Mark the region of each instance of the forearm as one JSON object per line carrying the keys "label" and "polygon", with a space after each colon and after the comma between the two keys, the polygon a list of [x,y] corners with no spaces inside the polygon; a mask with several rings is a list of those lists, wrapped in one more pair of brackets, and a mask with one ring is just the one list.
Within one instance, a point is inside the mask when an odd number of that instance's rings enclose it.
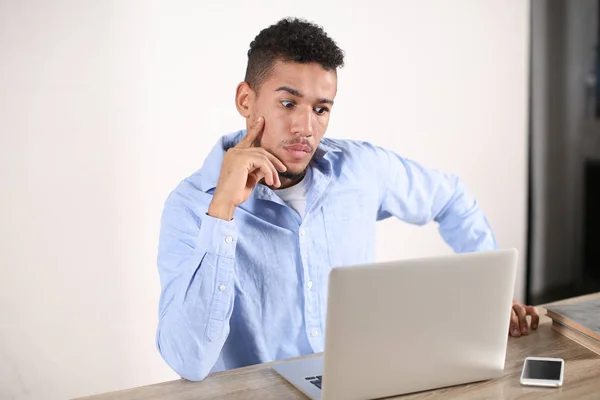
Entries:
{"label": "forearm", "polygon": [[203,221],[193,254],[183,258],[176,254],[159,255],[159,259],[166,270],[168,264],[179,273],[174,278],[164,284],[161,296],[160,317],[157,335],[157,347],[164,360],[181,376],[189,380],[202,380],[215,365],[229,332],[229,320],[233,309],[235,245],[237,241],[237,231],[233,222],[220,221],[207,216]]}
{"label": "forearm", "polygon": [[181,289],[181,294],[167,308],[159,323],[157,338],[157,345],[160,353],[169,366],[181,376],[189,380],[201,380],[207,375],[215,364],[229,332],[229,324],[233,303],[231,297],[227,292],[232,291],[230,278],[219,278],[219,275],[231,275],[227,264],[233,264],[212,255],[206,254],[188,289]]}

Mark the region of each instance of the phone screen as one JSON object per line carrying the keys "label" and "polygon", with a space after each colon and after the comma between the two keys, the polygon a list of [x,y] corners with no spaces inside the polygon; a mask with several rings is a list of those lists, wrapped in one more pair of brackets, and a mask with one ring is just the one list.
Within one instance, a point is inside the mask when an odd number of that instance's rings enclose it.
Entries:
{"label": "phone screen", "polygon": [[559,380],[561,375],[561,361],[537,360],[527,360],[525,364],[523,378],[527,379],[550,380]]}

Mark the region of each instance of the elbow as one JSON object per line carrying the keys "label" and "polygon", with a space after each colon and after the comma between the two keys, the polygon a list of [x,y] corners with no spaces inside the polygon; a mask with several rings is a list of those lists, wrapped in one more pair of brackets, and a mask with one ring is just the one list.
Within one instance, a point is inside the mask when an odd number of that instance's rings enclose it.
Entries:
{"label": "elbow", "polygon": [[201,347],[194,341],[189,341],[182,340],[183,338],[171,335],[166,335],[159,329],[156,342],[157,348],[161,356],[168,366],[182,378],[191,381],[201,381],[206,378],[210,372],[210,363],[206,362],[202,354]]}
{"label": "elbow", "polygon": [[203,380],[208,376],[208,372],[206,372],[195,370],[182,370],[181,374],[178,372],[181,377],[186,380],[191,381],[198,382]]}

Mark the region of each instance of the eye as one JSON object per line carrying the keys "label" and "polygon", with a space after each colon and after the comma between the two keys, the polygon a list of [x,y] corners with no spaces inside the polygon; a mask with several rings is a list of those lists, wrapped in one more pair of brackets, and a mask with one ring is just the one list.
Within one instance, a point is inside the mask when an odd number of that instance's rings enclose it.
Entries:
{"label": "eye", "polygon": [[322,115],[328,112],[329,112],[329,108],[325,107],[318,107],[313,110],[315,111],[317,115]]}
{"label": "eye", "polygon": [[289,108],[293,108],[295,105],[296,104],[292,101],[288,100],[285,100],[281,101],[281,103],[284,107]]}

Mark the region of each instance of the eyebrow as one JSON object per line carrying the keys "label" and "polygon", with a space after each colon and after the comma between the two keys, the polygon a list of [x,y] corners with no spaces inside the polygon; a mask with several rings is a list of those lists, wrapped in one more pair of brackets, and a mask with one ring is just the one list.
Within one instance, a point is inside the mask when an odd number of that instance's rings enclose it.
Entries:
{"label": "eyebrow", "polygon": [[[274,90],[277,91],[284,91],[289,93],[294,96],[303,98],[305,96],[297,90],[287,86],[282,86]],[[320,103],[325,103],[333,105],[334,101],[329,99],[323,98],[321,98],[317,100]]]}

